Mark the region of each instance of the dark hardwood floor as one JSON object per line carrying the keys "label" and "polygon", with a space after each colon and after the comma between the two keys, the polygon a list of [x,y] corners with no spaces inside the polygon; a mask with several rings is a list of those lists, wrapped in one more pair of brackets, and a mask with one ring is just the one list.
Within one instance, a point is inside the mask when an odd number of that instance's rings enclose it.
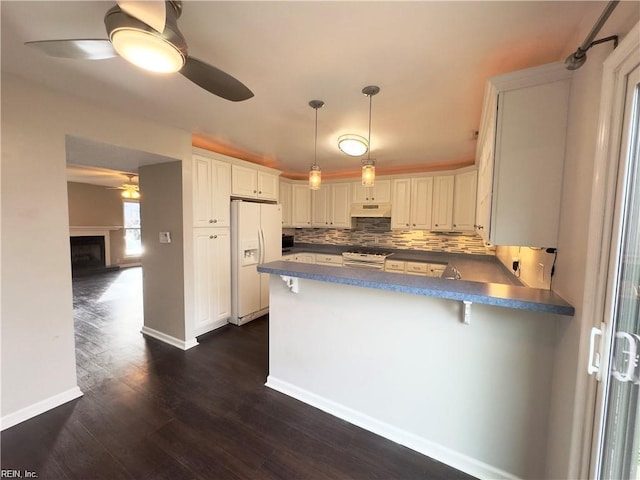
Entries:
{"label": "dark hardwood floor", "polygon": [[186,352],[142,336],[141,268],[133,268],[73,280],[78,380],[84,396],[1,433],[1,469],[35,472],[39,479],[310,479],[466,479],[472,478],[449,467],[272,390],[264,386],[268,370],[268,319],[262,318],[241,327],[229,325],[199,338],[200,345]]}

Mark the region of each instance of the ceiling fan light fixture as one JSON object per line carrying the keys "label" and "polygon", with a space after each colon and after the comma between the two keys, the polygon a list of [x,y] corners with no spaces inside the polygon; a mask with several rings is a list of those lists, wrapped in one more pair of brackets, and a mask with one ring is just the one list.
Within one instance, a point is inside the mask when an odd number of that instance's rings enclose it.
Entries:
{"label": "ceiling fan light fixture", "polygon": [[338,146],[341,151],[346,154],[350,156],[360,156],[365,154],[368,150],[368,143],[367,139],[358,135],[352,134],[341,135],[338,139]]}
{"label": "ceiling fan light fixture", "polygon": [[126,60],[135,65],[146,70],[158,73],[171,73],[178,72],[184,65],[186,60],[184,54],[179,48],[156,33],[134,28],[119,28],[111,32],[110,40],[116,52]]}

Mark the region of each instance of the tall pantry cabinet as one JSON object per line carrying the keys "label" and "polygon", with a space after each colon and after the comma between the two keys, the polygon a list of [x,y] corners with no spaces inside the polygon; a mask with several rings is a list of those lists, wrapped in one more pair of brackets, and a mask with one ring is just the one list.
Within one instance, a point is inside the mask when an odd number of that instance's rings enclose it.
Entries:
{"label": "tall pantry cabinet", "polygon": [[194,271],[194,290],[195,294],[194,309],[194,335],[200,335],[226,324],[231,312],[230,217],[231,167],[229,163],[198,155],[193,155],[193,190],[194,194],[193,205]]}

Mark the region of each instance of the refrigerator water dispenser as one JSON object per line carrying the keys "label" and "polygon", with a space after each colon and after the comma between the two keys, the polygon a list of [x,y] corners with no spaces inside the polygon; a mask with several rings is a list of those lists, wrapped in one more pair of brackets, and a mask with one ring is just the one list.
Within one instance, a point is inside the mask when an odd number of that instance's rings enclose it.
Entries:
{"label": "refrigerator water dispenser", "polygon": [[245,266],[257,264],[259,261],[259,246],[257,241],[252,240],[242,242],[241,255],[241,265]]}

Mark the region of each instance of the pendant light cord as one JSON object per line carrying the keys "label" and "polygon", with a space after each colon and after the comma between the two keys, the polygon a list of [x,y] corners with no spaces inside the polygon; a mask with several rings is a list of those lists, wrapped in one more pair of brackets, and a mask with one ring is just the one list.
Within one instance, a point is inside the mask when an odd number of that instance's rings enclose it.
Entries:
{"label": "pendant light cord", "polygon": [[369,115],[369,122],[368,143],[368,161],[370,161],[371,143],[371,129],[372,109],[372,99],[373,95],[368,95],[370,100]]}
{"label": "pendant light cord", "polygon": [[314,150],[314,166],[318,165],[317,164],[317,140],[318,120],[318,108],[315,108],[315,129]]}

